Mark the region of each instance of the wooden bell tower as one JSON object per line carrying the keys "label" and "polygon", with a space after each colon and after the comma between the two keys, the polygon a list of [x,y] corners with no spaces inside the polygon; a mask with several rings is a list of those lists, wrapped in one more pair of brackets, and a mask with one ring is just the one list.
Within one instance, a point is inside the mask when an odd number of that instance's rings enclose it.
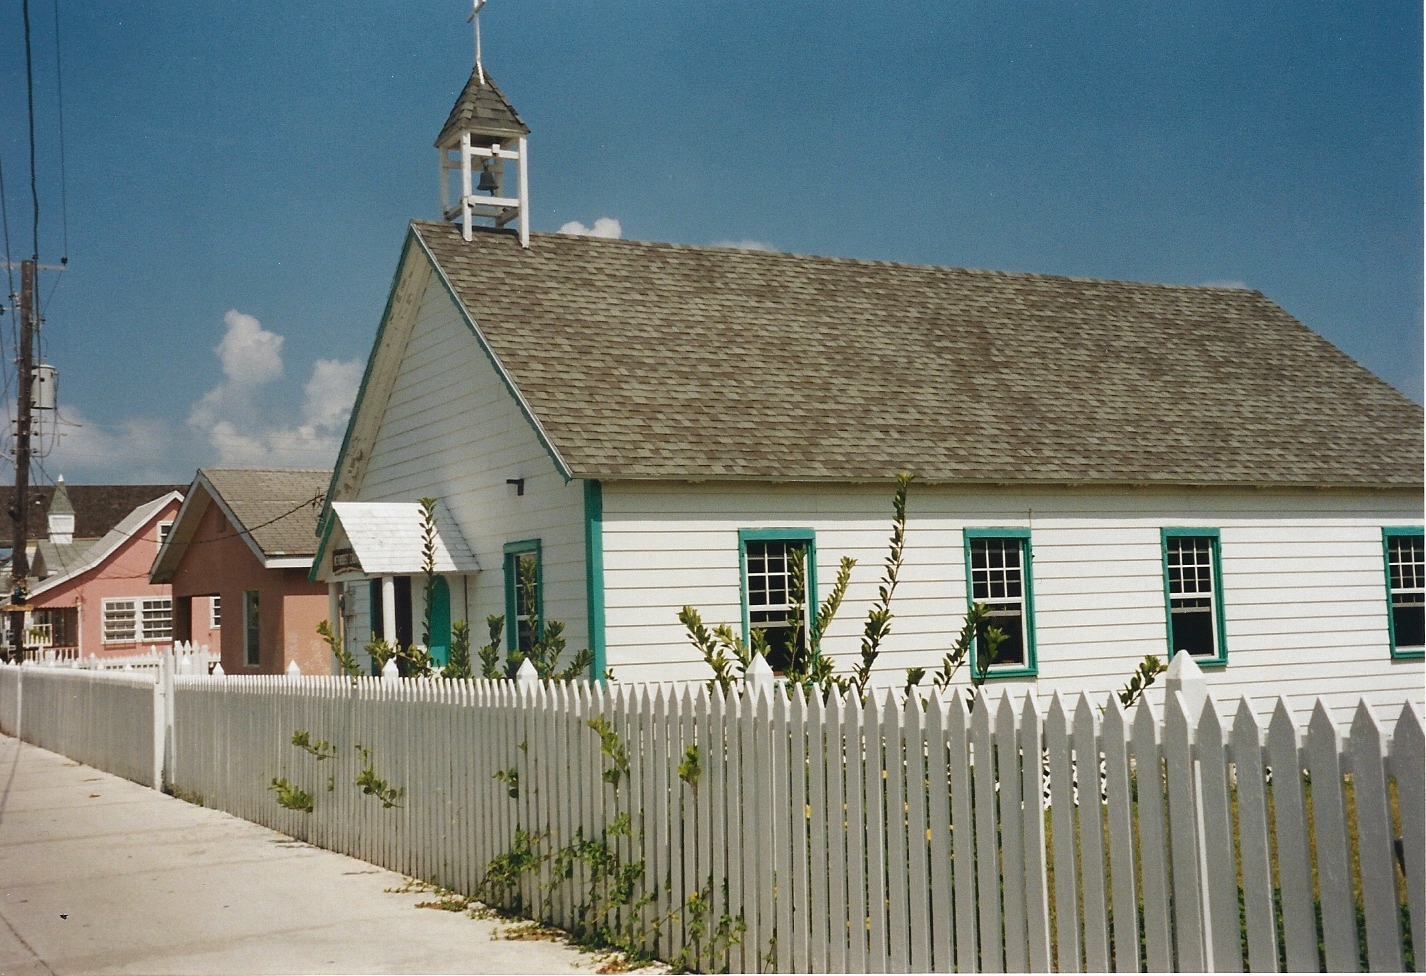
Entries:
{"label": "wooden bell tower", "polygon": [[435,143],[439,156],[443,219],[461,222],[464,240],[470,241],[476,221],[502,229],[514,223],[522,246],[529,247],[527,140],[529,129],[485,71],[481,58],[479,13],[487,0],[473,0],[471,18],[475,33],[475,64],[470,78],[454,106]]}

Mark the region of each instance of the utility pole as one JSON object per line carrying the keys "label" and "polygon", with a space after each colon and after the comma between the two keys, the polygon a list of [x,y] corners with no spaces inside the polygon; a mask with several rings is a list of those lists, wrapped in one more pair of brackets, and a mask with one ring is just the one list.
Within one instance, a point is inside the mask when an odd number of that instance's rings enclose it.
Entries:
{"label": "utility pole", "polygon": [[[29,570],[27,551],[28,542],[29,482],[31,451],[32,402],[31,398],[34,367],[34,337],[37,325],[36,301],[38,264],[34,259],[21,261],[20,332],[17,356],[18,395],[15,436],[15,488],[12,507],[9,513],[13,523],[10,603],[12,607],[24,605],[28,598],[26,582]],[[11,659],[17,663],[23,659],[25,609],[13,609],[11,613]]]}

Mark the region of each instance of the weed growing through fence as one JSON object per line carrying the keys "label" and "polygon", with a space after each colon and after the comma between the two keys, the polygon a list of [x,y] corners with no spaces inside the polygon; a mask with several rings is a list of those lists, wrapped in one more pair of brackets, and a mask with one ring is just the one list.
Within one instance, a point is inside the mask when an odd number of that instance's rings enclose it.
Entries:
{"label": "weed growing through fence", "polygon": [[287,809],[310,814],[314,808],[314,799],[312,794],[298,787],[284,777],[274,777],[268,788],[277,794],[277,801],[279,805]]}
{"label": "weed growing through fence", "polygon": [[372,749],[357,744],[355,748],[360,755],[362,768],[355,780],[355,785],[361,788],[364,794],[374,796],[381,802],[384,809],[402,806],[399,801],[405,794],[405,787],[392,788],[386,780],[376,776],[371,759]]}
{"label": "weed growing through fence", "polygon": [[346,648],[329,621],[323,620],[316,626],[316,632],[326,642],[334,657],[342,674],[347,677],[354,678],[361,676],[361,670],[354,656]]}
{"label": "weed growing through fence", "polygon": [[700,763],[699,752],[697,745],[689,745],[686,749],[684,755],[677,768],[677,774],[680,780],[687,784],[696,792],[702,771]]}
{"label": "weed growing through fence", "polygon": [[498,770],[494,773],[492,778],[507,784],[507,795],[513,799],[519,799],[519,776],[518,767],[512,766],[507,769]]}
{"label": "weed growing through fence", "polygon": [[[712,919],[711,881],[668,912],[644,925],[641,920],[645,909],[654,903],[656,892],[643,886],[647,868],[645,860],[626,860],[619,852],[620,843],[629,842],[634,849],[641,847],[629,810],[622,810],[596,837],[586,837],[583,828],[577,829],[570,843],[555,851],[543,850],[550,834],[536,834],[522,827],[516,829],[511,847],[487,864],[476,892],[487,904],[507,904],[515,914],[527,913],[549,917],[557,891],[580,875],[585,889],[578,895],[572,936],[578,946],[591,950],[613,950],[621,955],[620,966],[637,966],[653,959],[646,946],[655,942],[664,925],[681,917],[689,939],[671,962],[677,968],[687,968],[703,958],[716,957],[738,943],[747,927],[742,917],[725,913]],[[631,771],[627,748],[608,721],[602,715],[585,723],[598,737],[605,765],[600,778],[613,791],[614,809],[622,808],[621,788]],[[540,885],[540,905],[525,905],[522,882],[548,866],[550,880]],[[697,749],[690,746],[679,768],[680,778],[695,787],[700,770]],[[514,782],[518,774],[515,768],[495,774],[501,781]]]}
{"label": "weed growing through fence", "polygon": [[311,741],[310,734],[307,730],[298,730],[293,733],[291,744],[305,751],[314,757],[319,762],[336,757],[337,751],[333,745],[325,740]]}

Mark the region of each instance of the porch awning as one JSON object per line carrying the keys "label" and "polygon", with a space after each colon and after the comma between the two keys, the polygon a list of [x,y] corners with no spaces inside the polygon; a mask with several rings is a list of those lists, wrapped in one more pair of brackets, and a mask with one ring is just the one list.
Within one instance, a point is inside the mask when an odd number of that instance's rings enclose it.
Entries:
{"label": "porch awning", "polygon": [[[423,554],[423,512],[419,503],[383,502],[379,503],[335,502],[332,506],[334,518],[328,549],[331,577],[368,577],[421,574],[425,569]],[[480,571],[479,564],[443,500],[438,500],[435,509],[435,572],[440,573],[467,573]]]}

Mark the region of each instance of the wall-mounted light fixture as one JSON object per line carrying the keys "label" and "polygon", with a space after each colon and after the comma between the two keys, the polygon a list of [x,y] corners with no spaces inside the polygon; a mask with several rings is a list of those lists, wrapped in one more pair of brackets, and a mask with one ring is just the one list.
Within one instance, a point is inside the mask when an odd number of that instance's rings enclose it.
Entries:
{"label": "wall-mounted light fixture", "polygon": [[517,496],[523,496],[524,490],[525,479],[521,478],[510,478],[506,480],[507,485],[511,485],[515,487],[515,492]]}

